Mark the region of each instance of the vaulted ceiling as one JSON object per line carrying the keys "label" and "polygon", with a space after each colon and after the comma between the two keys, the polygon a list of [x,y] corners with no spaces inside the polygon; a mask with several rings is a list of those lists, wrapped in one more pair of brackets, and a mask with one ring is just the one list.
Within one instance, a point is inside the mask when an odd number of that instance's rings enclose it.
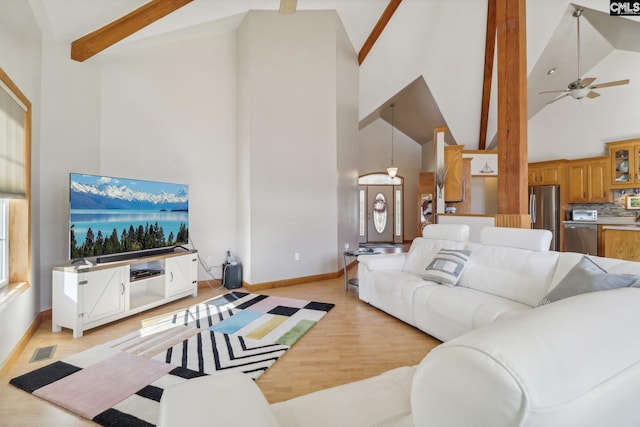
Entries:
{"label": "vaulted ceiling", "polygon": [[[29,0],[44,35],[56,41],[70,43],[124,16],[146,4],[148,0]],[[236,27],[245,13],[250,10],[279,10],[281,0],[194,0],[123,40],[120,45],[204,24],[217,23],[222,31],[231,31]],[[355,49],[359,51],[387,6],[390,0],[298,0],[296,10],[336,10],[339,15]]]}
{"label": "vaulted ceiling", "polygon": [[[118,19],[147,4],[149,0],[29,0],[45,38],[68,44]],[[528,114],[530,118],[544,108],[546,103],[554,98],[554,94],[538,94],[542,91],[565,89],[568,83],[577,79],[576,19],[572,15],[574,8],[582,6],[570,4],[561,17],[550,17],[558,22],[556,29],[530,72],[528,79]],[[279,10],[281,0],[169,0],[182,4],[169,14],[116,43],[111,50],[152,37],[202,25],[216,25],[221,32],[234,30],[249,9]],[[379,118],[390,121],[390,103],[394,102],[400,107],[396,110],[394,125],[419,144],[429,141],[432,135],[424,129],[448,126],[429,88],[429,82],[420,77],[373,110],[362,112],[361,128]],[[585,73],[615,50],[640,51],[640,20],[636,18],[611,17],[605,13],[586,8],[581,23],[581,70]],[[360,51],[389,4],[389,0],[297,0],[297,10],[336,10],[356,51]],[[627,78],[625,70],[620,70],[620,75],[594,76],[601,82]],[[569,97],[557,102],[577,102]],[[457,143],[450,134],[447,139],[449,143]],[[495,146],[495,135],[488,135],[494,141],[488,147]],[[601,91],[624,90],[620,88],[608,88]],[[556,72],[547,74],[552,67]]]}

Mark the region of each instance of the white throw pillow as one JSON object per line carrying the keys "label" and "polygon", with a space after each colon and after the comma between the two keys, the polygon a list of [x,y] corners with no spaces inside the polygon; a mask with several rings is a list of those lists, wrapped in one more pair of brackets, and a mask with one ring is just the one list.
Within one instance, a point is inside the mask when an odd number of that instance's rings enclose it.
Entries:
{"label": "white throw pillow", "polygon": [[423,279],[450,286],[455,286],[458,282],[471,256],[471,251],[467,250],[453,250],[443,249],[438,252],[426,269],[426,273],[423,275]]}
{"label": "white throw pillow", "polygon": [[442,249],[465,249],[465,243],[456,241],[422,238],[415,238],[406,256],[403,270],[421,276],[424,272],[425,268],[429,265],[438,251]]}

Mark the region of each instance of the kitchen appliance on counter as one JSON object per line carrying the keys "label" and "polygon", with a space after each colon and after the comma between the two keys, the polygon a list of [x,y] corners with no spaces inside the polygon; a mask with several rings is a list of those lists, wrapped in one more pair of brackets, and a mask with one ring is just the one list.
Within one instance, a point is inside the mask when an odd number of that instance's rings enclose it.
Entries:
{"label": "kitchen appliance on counter", "polygon": [[545,229],[551,231],[552,235],[550,250],[559,251],[559,245],[560,210],[559,186],[533,186],[529,188],[529,212],[531,220],[531,228],[538,229]]}
{"label": "kitchen appliance on counter", "polygon": [[597,210],[579,209],[574,209],[572,215],[573,221],[591,221],[595,222],[598,218]]}
{"label": "kitchen appliance on counter", "polygon": [[573,209],[573,221],[564,223],[565,231],[564,235],[565,241],[565,251],[582,253],[592,255],[598,255],[597,218],[598,220],[597,210],[579,209]]}

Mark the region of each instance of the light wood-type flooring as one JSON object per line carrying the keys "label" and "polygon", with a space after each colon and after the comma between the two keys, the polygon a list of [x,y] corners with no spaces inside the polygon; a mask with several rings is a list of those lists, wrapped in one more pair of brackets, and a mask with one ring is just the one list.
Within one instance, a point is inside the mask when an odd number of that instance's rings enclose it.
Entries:
{"label": "light wood-type flooring", "polygon": [[[417,364],[439,341],[359,300],[357,288],[351,287],[347,293],[344,289],[344,277],[335,279],[260,291],[259,293],[334,303],[335,307],[256,382],[271,403],[284,400],[325,388],[369,377],[396,367]],[[9,370],[0,380],[0,426],[82,426],[95,424],[7,384],[11,378],[101,343],[106,342],[136,330],[143,326],[146,319],[212,298],[228,291],[201,288],[197,297],[189,297],[117,322],[87,331],[82,338],[73,340],[71,330],[65,329],[59,333],[51,333],[51,321],[45,321]],[[53,359],[29,363],[35,349],[50,345],[58,345]],[[351,278],[355,272],[353,268],[349,272]]]}

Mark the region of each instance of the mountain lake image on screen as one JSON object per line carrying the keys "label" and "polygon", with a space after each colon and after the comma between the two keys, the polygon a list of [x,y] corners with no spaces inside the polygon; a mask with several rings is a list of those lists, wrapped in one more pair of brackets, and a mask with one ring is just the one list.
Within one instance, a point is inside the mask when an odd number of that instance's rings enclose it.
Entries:
{"label": "mountain lake image on screen", "polygon": [[72,173],[69,180],[70,186],[70,211],[69,223],[70,259],[74,259],[162,248],[169,248],[188,243],[188,185]]}

